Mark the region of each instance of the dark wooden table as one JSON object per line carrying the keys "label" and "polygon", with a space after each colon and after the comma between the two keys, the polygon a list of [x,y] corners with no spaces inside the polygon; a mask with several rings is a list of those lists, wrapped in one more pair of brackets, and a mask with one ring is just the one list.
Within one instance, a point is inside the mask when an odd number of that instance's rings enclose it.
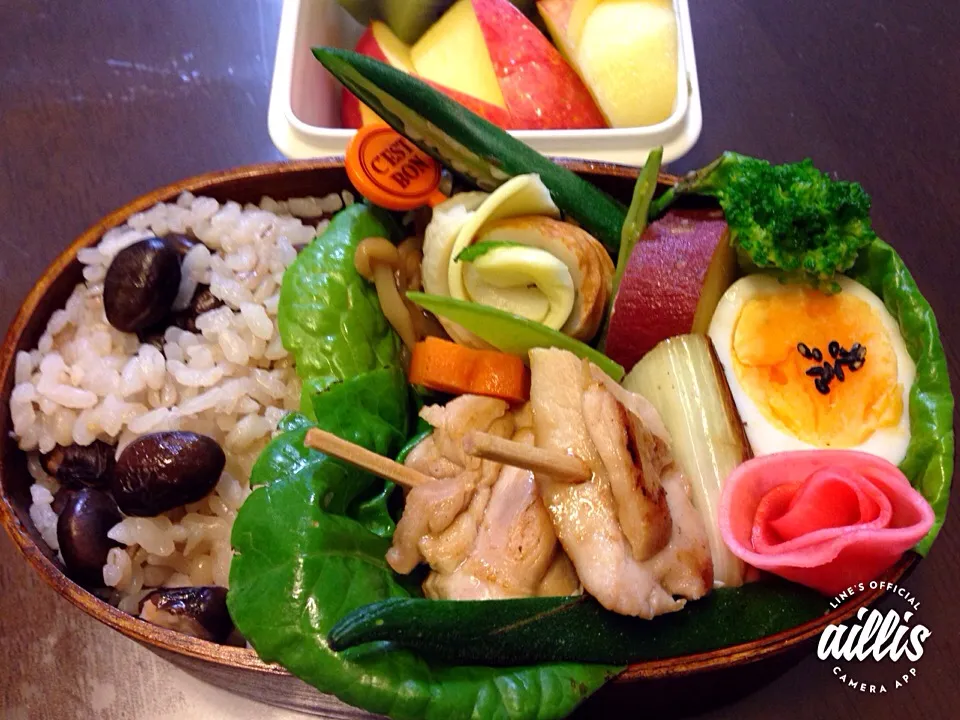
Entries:
{"label": "dark wooden table", "polygon": [[[4,0],[0,5],[0,327],[8,323],[33,280],[67,242],[103,213],[154,187],[194,173],[278,158],[266,131],[266,109],[280,9],[280,0]],[[674,170],[697,167],[727,148],[783,161],[810,155],[820,167],[861,181],[874,198],[875,229],[900,250],[939,317],[955,384],[960,363],[960,317],[953,300],[959,279],[960,155],[956,118],[960,116],[960,57],[955,46],[960,9],[956,3],[904,3],[899,0],[691,0],[705,119],[701,142]],[[295,715],[241,700],[200,683],[78,612],[35,579],[5,538],[0,541],[0,716],[7,718],[291,718]],[[922,601],[918,616],[934,632],[909,686],[877,697],[847,689],[832,676],[828,665],[808,654],[796,667],[731,706],[710,709],[701,717],[778,718],[948,718],[960,715],[955,699],[960,670],[960,525],[955,517],[906,586]],[[644,713],[640,698],[629,705],[629,717]],[[759,677],[757,669],[746,669],[744,678]]]}

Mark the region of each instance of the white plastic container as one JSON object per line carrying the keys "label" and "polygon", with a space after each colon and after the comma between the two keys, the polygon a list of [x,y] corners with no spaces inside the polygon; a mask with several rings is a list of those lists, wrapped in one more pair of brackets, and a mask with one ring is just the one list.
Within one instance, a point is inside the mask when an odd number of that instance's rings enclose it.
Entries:
{"label": "white plastic container", "polygon": [[[322,45],[353,48],[363,29],[333,0],[284,0],[268,117],[270,136],[281,153],[293,159],[341,155],[355,130],[340,127],[340,85],[311,54],[311,47]],[[671,117],[659,124],[647,127],[594,130],[514,131],[514,135],[544,154],[639,165],[644,163],[649,150],[663,144],[665,162],[673,161],[685,154],[697,142],[702,126],[702,113],[688,0],[674,0],[677,13],[680,51],[677,101]]]}

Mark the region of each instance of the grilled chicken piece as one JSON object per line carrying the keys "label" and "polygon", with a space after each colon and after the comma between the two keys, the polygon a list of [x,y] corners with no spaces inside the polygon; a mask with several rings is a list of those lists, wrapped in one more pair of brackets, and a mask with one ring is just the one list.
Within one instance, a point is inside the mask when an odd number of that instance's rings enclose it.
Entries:
{"label": "grilled chicken piece", "polygon": [[426,596],[435,599],[487,599],[575,593],[580,585],[572,566],[558,544],[549,515],[543,505],[535,480],[531,472],[464,455],[461,438],[472,429],[533,444],[532,415],[527,405],[513,413],[504,402],[476,396],[462,396],[443,406],[425,407],[420,414],[435,427],[435,432],[410,452],[405,464],[438,479],[410,491],[386,559],[397,572],[408,573],[420,562],[428,562],[432,571],[423,586]]}
{"label": "grilled chicken piece", "polygon": [[465,470],[460,476],[444,478],[417,488],[407,494],[405,510],[395,530],[392,546],[387,555],[388,562],[395,571],[402,574],[410,573],[425,558],[419,545],[422,538],[443,533],[448,529],[468,505],[473,498],[477,474]]}
{"label": "grilled chicken piece", "polygon": [[590,436],[604,465],[620,527],[631,547],[634,558],[642,562],[648,560],[667,544],[672,530],[672,523],[660,477],[663,468],[656,461],[656,442],[653,435],[600,383],[594,381],[585,389],[582,400],[582,410]]}
{"label": "grilled chicken piece", "polygon": [[687,600],[704,596],[712,586],[712,563],[703,522],[689,498],[689,484],[673,463],[666,434],[655,410],[642,398],[625,391],[596,368],[583,363],[569,352],[555,349],[537,349],[530,352],[532,375],[531,398],[537,446],[572,453],[584,461],[595,471],[589,481],[573,484],[538,473],[537,480],[559,540],[573,563],[585,589],[613,612],[647,618],[681,609]]}
{"label": "grilled chicken piece", "polygon": [[[540,499],[533,473],[504,465],[490,493],[473,548],[454,571],[432,573],[423,586],[427,597],[453,599],[487,599],[531,596],[540,594],[540,587],[554,564],[558,549],[550,518]],[[546,587],[552,593],[567,595],[575,591],[579,583],[568,561],[557,565]],[[513,440],[533,444],[533,431],[527,428],[519,432]],[[432,563],[435,571],[442,567],[439,563]],[[428,557],[434,554],[425,550]]]}

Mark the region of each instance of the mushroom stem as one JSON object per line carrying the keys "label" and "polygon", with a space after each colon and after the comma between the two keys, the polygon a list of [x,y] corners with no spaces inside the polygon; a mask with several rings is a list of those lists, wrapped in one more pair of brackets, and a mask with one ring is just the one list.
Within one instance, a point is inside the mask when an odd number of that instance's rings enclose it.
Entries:
{"label": "mushroom stem", "polygon": [[412,349],[417,340],[417,332],[409,309],[397,288],[397,274],[400,275],[401,284],[406,284],[406,270],[403,266],[401,256],[397,248],[388,239],[377,237],[369,237],[358,244],[353,261],[358,272],[366,279],[374,282],[381,308],[386,318],[408,348]]}

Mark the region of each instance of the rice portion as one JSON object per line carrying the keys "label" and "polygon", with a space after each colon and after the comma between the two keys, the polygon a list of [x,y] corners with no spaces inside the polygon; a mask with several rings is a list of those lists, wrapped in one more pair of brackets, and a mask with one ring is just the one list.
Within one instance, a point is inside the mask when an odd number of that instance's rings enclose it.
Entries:
{"label": "rice portion", "polygon": [[[30,517],[48,545],[57,551],[56,515],[51,506],[60,484],[44,472],[38,458],[58,445],[88,445],[98,439],[117,445],[117,455],[137,436],[163,430],[185,430],[213,437],[225,451],[226,467],[214,491],[202,500],[152,518],[127,517],[108,533],[123,546],[111,550],[103,574],[112,602],[133,613],[149,587],[217,584],[227,587],[231,552],[229,536],[236,513],[248,494],[250,469],[282,417],[299,406],[300,383],[277,330],[277,310],[283,273],[296,257],[297,251],[327,225],[327,217],[354,199],[337,195],[278,202],[265,197],[257,207],[183,194],[172,204],[159,204],[105,234],[98,246],[79,251],[85,282],[76,286],[64,308],[53,313],[35,351],[18,353],[10,409],[18,445],[29,453],[28,468],[34,479]],[[201,283],[225,304],[196,317],[196,333],[170,326],[162,337],[162,350],[110,326],[103,311],[103,281],[110,263],[118,251],[144,238],[171,232],[189,233],[201,241],[182,258],[182,280],[173,309],[184,309]]]}

